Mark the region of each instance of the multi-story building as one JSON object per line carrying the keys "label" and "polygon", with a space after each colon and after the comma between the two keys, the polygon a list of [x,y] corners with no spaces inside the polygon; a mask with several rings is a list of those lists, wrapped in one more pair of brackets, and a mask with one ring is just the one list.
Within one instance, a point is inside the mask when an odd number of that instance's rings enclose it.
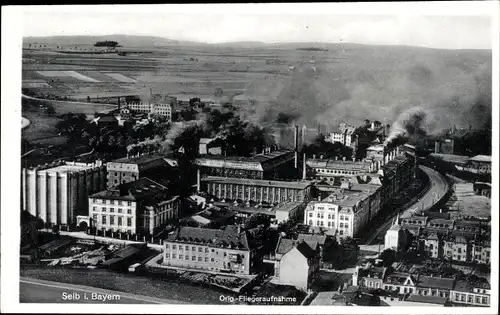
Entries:
{"label": "multi-story building", "polygon": [[275,254],[276,259],[275,266],[275,276],[278,280],[280,284],[291,285],[301,290],[306,291],[309,289],[312,281],[319,270],[320,254],[318,243],[313,241],[295,240],[280,238],[278,242]]}
{"label": "multi-story building", "polygon": [[448,298],[455,285],[455,279],[438,276],[434,276],[395,271],[390,268],[373,267],[361,268],[358,265],[353,275],[353,285],[376,289],[382,289],[388,291],[395,292],[402,295],[407,294],[413,294],[423,296],[433,296],[437,297]]}
{"label": "multi-story building", "polygon": [[484,281],[480,282],[475,282],[467,280],[458,280],[454,288],[451,292],[450,298],[451,302],[476,306],[489,306],[491,302],[490,294],[491,287],[489,283]]}
{"label": "multi-story building", "polygon": [[326,140],[333,143],[335,142],[339,142],[343,144],[345,146],[351,146],[351,145],[355,140],[355,135],[357,128],[353,126],[347,124],[343,122],[342,121],[339,125],[338,129],[334,132],[330,133],[329,137]]}
{"label": "multi-story building", "polygon": [[148,177],[153,178],[165,176],[170,168],[169,165],[164,156],[157,154],[144,154],[142,155],[128,156],[107,163],[107,187],[110,188],[122,184],[135,181],[143,177]]}
{"label": "multi-story building", "polygon": [[353,184],[346,181],[341,188],[334,192],[325,199],[316,201],[310,201],[304,212],[304,224],[314,227],[318,227],[323,229],[329,234],[338,234],[339,237],[355,237],[358,233],[378,212],[380,208],[380,204],[381,190],[380,186],[367,184]]}
{"label": "multi-story building", "polygon": [[21,195],[22,197],[21,210],[26,210],[31,214],[41,219],[48,225],[70,225],[76,222],[76,216],[80,214],[86,214],[88,207],[88,195],[106,188],[106,167],[99,161],[90,164],[74,162],[67,162],[52,164],[30,169],[22,168],[21,179]]}
{"label": "multi-story building", "polygon": [[115,232],[120,232],[134,234],[153,234],[156,229],[166,224],[172,220],[178,218],[180,202],[178,196],[171,196],[166,187],[148,178],[142,178],[132,182],[126,183],[91,195],[89,198],[89,217],[91,220],[90,225],[100,230],[111,230]]}
{"label": "multi-story building", "polygon": [[338,179],[358,176],[377,172],[381,164],[374,161],[365,161],[329,159],[317,159],[314,157],[311,159],[306,159],[306,168],[307,166],[306,174],[307,178],[312,179],[323,180],[330,183],[334,183],[339,181]]}
{"label": "multi-story building", "polygon": [[252,273],[259,262],[260,257],[248,237],[246,231],[242,231],[238,226],[228,225],[224,230],[216,229],[210,229],[190,227],[181,227],[175,232],[169,235],[164,241],[163,264],[167,266],[171,266],[189,269],[208,270],[214,272],[228,273],[248,275]]}
{"label": "multi-story building", "polygon": [[491,259],[490,254],[491,256],[491,243],[489,239],[483,239],[479,238],[473,242],[473,251],[472,255],[475,262],[482,264],[490,264],[491,260],[489,259]]}
{"label": "multi-story building", "polygon": [[201,180],[203,191],[205,191],[210,195],[220,199],[248,201],[259,203],[265,202],[268,203],[275,203],[279,204],[294,201],[306,201],[311,199],[314,195],[314,187],[310,181],[291,182],[283,181],[235,178],[208,176]]}
{"label": "multi-story building", "polygon": [[130,110],[141,113],[145,113],[155,115],[163,116],[170,120],[172,119],[172,106],[167,103],[149,103],[137,102],[133,102],[126,105]]}
{"label": "multi-story building", "polygon": [[215,156],[211,155],[207,156],[203,156],[195,160],[195,164],[199,167],[200,176],[217,176],[238,178],[259,179],[290,179],[298,176],[299,172],[294,166],[296,157],[294,151],[282,150],[275,151],[259,154],[249,157],[237,157]]}

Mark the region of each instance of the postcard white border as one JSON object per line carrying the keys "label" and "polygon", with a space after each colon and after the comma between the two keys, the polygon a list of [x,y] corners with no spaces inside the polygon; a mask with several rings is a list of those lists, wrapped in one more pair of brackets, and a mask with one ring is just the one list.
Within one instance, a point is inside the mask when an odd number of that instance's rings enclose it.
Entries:
{"label": "postcard white border", "polygon": [[[52,313],[168,313],[186,314],[190,313],[205,314],[210,313],[301,314],[305,313],[324,314],[336,313],[381,314],[389,312],[395,314],[496,314],[498,307],[498,227],[499,148],[498,144],[499,128],[499,28],[498,13],[500,9],[498,1],[472,2],[339,3],[249,4],[182,5],[100,6],[62,6],[2,7],[2,83],[1,110],[2,118],[1,131],[2,139],[1,226],[1,308],[3,312]],[[22,11],[39,12],[81,12],[91,10],[138,13],[154,10],[158,12],[204,14],[215,12],[219,14],[234,14],[240,12],[248,14],[320,14],[414,15],[418,14],[448,16],[467,16],[490,15],[493,20],[492,27],[493,67],[493,176],[492,209],[497,209],[492,211],[492,250],[491,308],[477,308],[393,307],[389,310],[383,307],[351,307],[309,306],[305,307],[269,306],[171,305],[109,305],[87,304],[83,307],[77,304],[19,304],[19,246],[18,237],[19,233],[20,165],[19,155],[20,149],[20,104],[22,24]]]}

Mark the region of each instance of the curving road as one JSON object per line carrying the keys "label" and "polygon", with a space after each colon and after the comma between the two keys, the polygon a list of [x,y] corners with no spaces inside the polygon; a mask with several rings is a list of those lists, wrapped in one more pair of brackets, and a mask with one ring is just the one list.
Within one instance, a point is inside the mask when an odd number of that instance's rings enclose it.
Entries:
{"label": "curving road", "polygon": [[[438,172],[426,166],[420,165],[419,167],[428,177],[430,186],[426,193],[415,203],[409,205],[403,210],[399,212],[401,218],[410,217],[412,214],[429,209],[442,199],[449,190],[448,184],[445,178]],[[396,218],[397,214],[395,214],[388,219],[386,223],[379,227],[375,233],[367,240],[366,244],[371,245],[377,238],[381,234],[386,232],[390,227],[394,218]]]}

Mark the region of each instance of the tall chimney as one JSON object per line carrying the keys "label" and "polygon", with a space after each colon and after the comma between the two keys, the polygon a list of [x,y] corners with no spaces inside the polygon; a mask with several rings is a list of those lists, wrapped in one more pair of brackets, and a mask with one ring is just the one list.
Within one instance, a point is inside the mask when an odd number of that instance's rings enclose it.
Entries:
{"label": "tall chimney", "polygon": [[295,150],[294,159],[294,165],[296,170],[298,167],[298,159],[299,141],[299,136],[298,131],[299,133],[299,127],[298,125],[294,125],[294,152]]}
{"label": "tall chimney", "polygon": [[439,141],[436,140],[435,143],[435,150],[434,148],[435,152],[436,153],[440,153],[439,150],[440,152],[439,147],[439,143],[440,145]]}
{"label": "tall chimney", "polygon": [[313,159],[316,159],[316,155],[314,153],[313,155]]}
{"label": "tall chimney", "polygon": [[197,167],[197,192],[199,193],[201,190],[201,186],[200,188],[201,182],[201,176],[200,169],[201,168]]}
{"label": "tall chimney", "polygon": [[344,161],[346,161],[346,157],[344,155],[343,160]]}
{"label": "tall chimney", "polygon": [[320,159],[323,159],[324,156],[322,155],[320,155]]}
{"label": "tall chimney", "polygon": [[303,162],[302,177],[303,180],[306,180],[306,155],[304,152],[303,157]]}

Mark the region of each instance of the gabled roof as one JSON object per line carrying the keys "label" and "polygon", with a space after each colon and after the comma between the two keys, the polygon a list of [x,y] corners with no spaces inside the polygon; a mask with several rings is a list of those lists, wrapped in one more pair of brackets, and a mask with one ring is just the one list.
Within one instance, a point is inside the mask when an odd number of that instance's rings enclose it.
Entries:
{"label": "gabled roof", "polygon": [[456,281],[452,278],[444,278],[440,277],[426,276],[420,275],[418,279],[418,287],[428,288],[432,288],[448,290],[452,290],[454,286],[454,281]]}
{"label": "gabled roof", "polygon": [[425,296],[414,294],[412,294],[405,300],[409,302],[422,303],[435,304],[444,305],[446,302],[447,298],[436,296]]}
{"label": "gabled roof", "polygon": [[283,255],[287,253],[295,247],[302,243],[305,243],[312,250],[316,250],[318,244],[317,242],[312,240],[301,242],[298,240],[289,239],[280,237],[276,248],[276,254],[280,254]]}
{"label": "gabled roof", "polygon": [[320,245],[324,245],[326,241],[327,237],[326,235],[314,234],[298,234],[297,240],[303,240],[307,242],[316,242]]}
{"label": "gabled roof", "polygon": [[317,253],[304,241],[299,241],[296,246],[296,248],[305,258],[309,258],[314,256]]}

